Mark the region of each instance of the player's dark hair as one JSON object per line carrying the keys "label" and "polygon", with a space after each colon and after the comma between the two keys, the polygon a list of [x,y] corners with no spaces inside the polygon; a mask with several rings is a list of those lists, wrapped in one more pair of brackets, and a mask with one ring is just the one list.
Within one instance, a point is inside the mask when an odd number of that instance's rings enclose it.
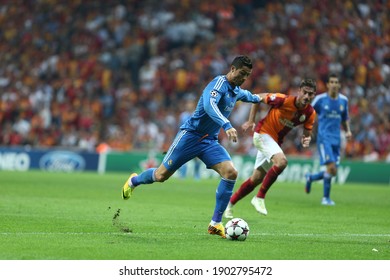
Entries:
{"label": "player's dark hair", "polygon": [[309,87],[314,89],[315,92],[316,90],[316,81],[314,79],[308,78],[306,78],[302,80],[300,84],[300,88],[307,87]]}
{"label": "player's dark hair", "polygon": [[248,56],[242,55],[240,56],[235,57],[231,64],[233,66],[237,69],[239,69],[245,66],[249,68],[250,69],[252,69],[252,64],[251,60]]}
{"label": "player's dark hair", "polygon": [[335,73],[330,73],[328,76],[327,82],[329,82],[331,78],[335,78],[339,80],[339,76]]}

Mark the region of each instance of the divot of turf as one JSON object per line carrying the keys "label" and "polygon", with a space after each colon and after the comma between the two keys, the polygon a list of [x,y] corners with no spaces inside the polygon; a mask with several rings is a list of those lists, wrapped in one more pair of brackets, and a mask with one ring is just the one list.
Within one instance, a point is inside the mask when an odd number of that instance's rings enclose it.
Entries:
{"label": "divot of turf", "polygon": [[[113,218],[112,219],[112,224],[121,231],[127,233],[132,233],[132,229],[125,225],[121,222],[120,217],[121,210],[119,207],[114,214]],[[110,207],[109,208],[110,210]]]}

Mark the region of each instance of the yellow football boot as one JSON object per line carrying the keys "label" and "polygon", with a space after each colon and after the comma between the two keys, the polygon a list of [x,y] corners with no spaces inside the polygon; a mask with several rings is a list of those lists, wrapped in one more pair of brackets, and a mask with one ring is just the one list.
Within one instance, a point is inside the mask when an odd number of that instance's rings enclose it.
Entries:
{"label": "yellow football boot", "polygon": [[218,235],[222,237],[222,238],[226,238],[225,231],[225,230],[224,226],[220,223],[221,224],[213,225],[209,224],[208,229],[208,233],[214,235]]}
{"label": "yellow football boot", "polygon": [[137,176],[137,173],[132,173],[126,181],[124,185],[123,184],[122,193],[122,198],[125,200],[129,199],[132,195],[134,188],[132,185],[131,180],[131,178]]}

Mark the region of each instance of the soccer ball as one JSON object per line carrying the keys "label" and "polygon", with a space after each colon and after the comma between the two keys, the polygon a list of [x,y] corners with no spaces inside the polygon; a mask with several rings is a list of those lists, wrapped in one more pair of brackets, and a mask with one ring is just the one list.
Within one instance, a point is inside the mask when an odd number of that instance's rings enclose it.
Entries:
{"label": "soccer ball", "polygon": [[246,221],[240,218],[233,218],[227,222],[225,226],[225,230],[226,238],[229,240],[237,240],[242,241],[246,240],[247,237],[249,233],[249,227]]}

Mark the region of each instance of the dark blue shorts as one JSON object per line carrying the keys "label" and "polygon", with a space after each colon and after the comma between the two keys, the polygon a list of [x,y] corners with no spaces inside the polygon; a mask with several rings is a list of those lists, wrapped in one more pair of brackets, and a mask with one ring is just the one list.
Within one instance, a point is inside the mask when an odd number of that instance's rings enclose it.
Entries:
{"label": "dark blue shorts", "polygon": [[223,161],[231,161],[231,157],[223,146],[215,139],[207,138],[206,136],[184,130],[180,130],[176,136],[174,142],[173,142],[163,160],[163,164],[169,171],[174,172],[187,162],[194,158],[198,157],[202,161],[204,162],[207,168],[209,168]]}

